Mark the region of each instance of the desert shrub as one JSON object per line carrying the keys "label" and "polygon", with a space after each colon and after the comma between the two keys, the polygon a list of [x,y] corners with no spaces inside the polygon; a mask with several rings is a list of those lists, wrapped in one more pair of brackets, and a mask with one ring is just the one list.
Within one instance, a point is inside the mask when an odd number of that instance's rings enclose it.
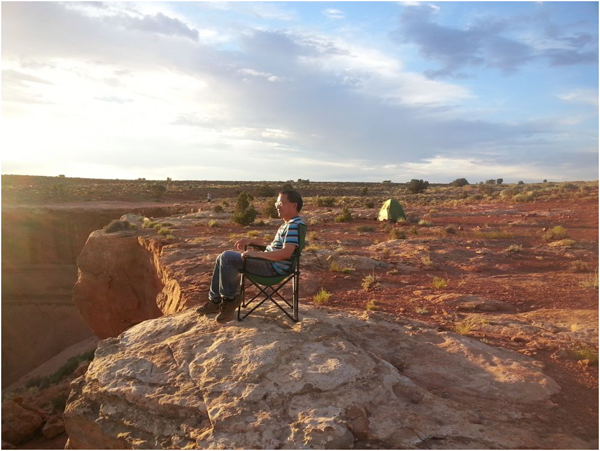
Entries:
{"label": "desert shrub", "polygon": [[112,220],[109,224],[105,229],[105,233],[114,233],[120,231],[127,230],[134,227],[130,222],[126,221],[116,220]]}
{"label": "desert shrub", "polygon": [[219,224],[217,220],[209,220],[208,225],[209,227],[214,228],[218,228],[219,226]]}
{"label": "desert shrub", "polygon": [[407,190],[411,193],[416,194],[424,191],[428,188],[429,184],[429,182],[428,181],[424,181],[421,179],[412,179],[411,181],[407,183]]}
{"label": "desert shrub", "polygon": [[486,324],[484,320],[471,317],[466,319],[455,324],[454,328],[456,332],[461,335],[467,335],[473,331],[473,329],[482,324]]}
{"label": "desert shrub", "polygon": [[375,299],[371,299],[367,302],[366,306],[366,310],[371,311],[379,310],[378,309],[378,301]]}
{"label": "desert shrub", "polygon": [[419,219],[418,225],[423,226],[424,226],[428,227],[433,225],[433,223],[427,220],[423,219],[421,219],[420,221]]}
{"label": "desert shrub", "polygon": [[578,284],[583,288],[598,289],[599,287],[599,277],[598,270],[597,268],[594,274],[587,277]]}
{"label": "desert shrub", "polygon": [[277,209],[275,205],[277,199],[273,199],[268,201],[263,205],[262,212],[262,216],[266,218],[277,218],[279,217]]}
{"label": "desert shrub", "polygon": [[365,207],[368,208],[373,208],[375,207],[375,203],[372,201],[365,201]]}
{"label": "desert shrub", "polygon": [[513,233],[505,230],[491,230],[489,231],[478,231],[474,233],[475,237],[483,239],[509,239],[514,238]]}
{"label": "desert shrub", "polygon": [[348,266],[344,266],[335,260],[330,263],[330,271],[335,272],[340,272],[346,274],[353,272],[355,269],[352,267]]}
{"label": "desert shrub", "polygon": [[471,201],[476,201],[481,200],[483,199],[483,195],[479,194],[474,194],[467,199]]}
{"label": "desert shrub", "polygon": [[230,219],[235,223],[245,226],[252,224],[257,217],[258,213],[250,202],[254,199],[252,195],[245,192],[243,192],[238,195],[236,206],[234,213]]}
{"label": "desert shrub", "polygon": [[443,289],[447,287],[450,279],[446,279],[435,276],[432,280],[432,287],[435,289]]}
{"label": "desert shrub", "polygon": [[222,205],[214,205],[211,209],[212,212],[217,213],[221,213],[225,210],[224,209]]}
{"label": "desert shrub", "polygon": [[572,272],[585,272],[589,271],[589,267],[588,264],[580,260],[577,260],[570,263],[569,268]]}
{"label": "desert shrub", "polygon": [[464,186],[469,185],[469,183],[466,178],[458,178],[460,179],[456,179],[452,182],[452,186],[456,187],[460,187]]}
{"label": "desert shrub", "polygon": [[522,251],[522,245],[515,244],[511,244],[506,250],[506,252],[511,253],[518,253]]}
{"label": "desert shrub", "polygon": [[153,228],[158,224],[154,222],[149,220],[146,218],[143,223],[142,226],[144,228]]}
{"label": "desert shrub", "polygon": [[546,231],[543,235],[542,238],[546,241],[556,241],[564,239],[567,237],[567,232],[565,228],[561,226],[556,226],[551,229]]}
{"label": "desert shrub", "polygon": [[419,235],[419,231],[418,227],[414,226],[413,226],[409,229],[409,233],[413,234],[414,235]]}
{"label": "desert shrub", "polygon": [[323,288],[321,288],[320,291],[315,294],[312,299],[317,304],[324,304],[328,302],[332,294],[328,292]]}
{"label": "desert shrub", "polygon": [[336,200],[335,198],[331,197],[323,197],[317,196],[316,201],[316,206],[323,207],[331,207],[335,206]]}
{"label": "desert shrub", "polygon": [[46,388],[59,382],[68,375],[72,374],[82,361],[92,361],[94,357],[94,351],[90,351],[73,357],[69,358],[64,365],[60,367],[57,371],[50,375],[45,377],[41,377],[33,378],[26,383],[26,387],[30,388],[31,387],[37,386],[41,388]]}
{"label": "desert shrub", "polygon": [[368,291],[374,288],[379,285],[378,279],[377,278],[374,273],[368,275],[364,277],[361,285],[364,290]]}
{"label": "desert shrub", "polygon": [[164,228],[162,227],[157,230],[157,233],[166,237],[166,236],[171,235],[171,230],[168,228]]}
{"label": "desert shrub", "polygon": [[150,189],[151,193],[154,198],[159,199],[167,190],[167,186],[164,184],[160,183],[156,183],[152,185],[151,184]]}
{"label": "desert shrub", "polygon": [[452,235],[457,233],[457,229],[453,225],[449,225],[445,227],[444,230],[447,234],[451,234]]}
{"label": "desert shrub", "polygon": [[529,191],[530,192],[517,194],[511,199],[516,202],[531,202],[535,200],[535,196],[533,192]]}
{"label": "desert shrub", "polygon": [[598,362],[599,358],[597,350],[591,347],[587,346],[579,346],[578,348],[572,349],[570,353],[572,357],[576,360],[588,360],[590,365],[598,366]]}
{"label": "desert shrub", "polygon": [[257,188],[256,193],[257,197],[272,197],[277,195],[275,188],[265,184],[266,185],[262,185]]}
{"label": "desert shrub", "polygon": [[295,189],[293,185],[291,180],[282,185],[281,191],[289,190],[293,190]]}
{"label": "desert shrub", "polygon": [[425,307],[415,307],[414,309],[415,313],[423,315],[426,315],[430,313],[430,311]]}
{"label": "desert shrub", "polygon": [[423,256],[421,259],[422,264],[428,267],[433,266],[433,262],[430,256],[428,254],[427,256]]}
{"label": "desert shrub", "polygon": [[399,229],[395,228],[390,231],[389,236],[391,240],[404,239],[406,239],[406,235],[404,231],[403,231]]}
{"label": "desert shrub", "polygon": [[350,210],[346,207],[344,207],[341,214],[336,217],[335,220],[336,223],[343,222],[348,222],[352,221],[352,214]]}

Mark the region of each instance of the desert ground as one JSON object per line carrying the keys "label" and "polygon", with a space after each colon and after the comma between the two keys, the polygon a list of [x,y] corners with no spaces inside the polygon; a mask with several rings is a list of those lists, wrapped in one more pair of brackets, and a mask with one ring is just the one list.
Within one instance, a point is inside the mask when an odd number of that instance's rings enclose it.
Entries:
{"label": "desert ground", "polygon": [[[489,344],[522,353],[544,364],[545,372],[563,388],[555,397],[556,416],[540,419],[561,428],[578,431],[586,441],[598,439],[598,182],[548,182],[532,184],[475,183],[465,186],[433,185],[419,194],[408,193],[404,183],[323,183],[301,180],[287,182],[302,193],[306,201],[302,214],[309,227],[307,245],[302,258],[301,303],[309,303],[324,309],[373,312],[392,318],[412,318]],[[245,191],[254,195],[253,204],[259,212],[274,197],[265,191],[267,186],[277,191],[284,182],[210,182],[106,181],[52,177],[2,177],[3,207],[86,208],[151,206],[170,207],[174,215],[199,218],[194,228],[174,229],[166,239],[171,243],[202,242],[205,255],[217,255],[243,236],[271,237],[278,221],[263,216],[247,227],[229,221],[239,193]],[[58,413],[72,375],[45,389],[17,384],[3,391],[3,400],[17,396],[49,414]],[[394,197],[402,204],[408,220],[395,223],[376,220],[382,201]],[[53,448],[66,439],[64,433],[49,441],[39,435],[19,446],[26,448]],[[203,302],[210,278],[210,259],[204,258],[206,269],[198,275],[198,303]],[[564,331],[575,334],[587,327],[591,315],[596,330],[578,339],[554,339]],[[213,202],[205,201],[210,191]],[[316,296],[325,291],[329,296]]]}

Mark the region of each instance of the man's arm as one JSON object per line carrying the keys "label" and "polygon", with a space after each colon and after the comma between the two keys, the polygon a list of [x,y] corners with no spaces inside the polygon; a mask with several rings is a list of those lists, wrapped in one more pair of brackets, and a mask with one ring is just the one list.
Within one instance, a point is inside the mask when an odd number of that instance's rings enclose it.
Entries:
{"label": "man's arm", "polygon": [[269,243],[268,243],[263,240],[251,238],[245,238],[238,240],[235,244],[235,249],[242,250],[243,250],[245,246],[253,245],[258,246],[262,246],[266,247]]}
{"label": "man's arm", "polygon": [[291,244],[287,244],[281,249],[268,252],[254,251],[246,251],[242,253],[242,257],[259,258],[274,261],[286,260],[290,258],[298,245]]}

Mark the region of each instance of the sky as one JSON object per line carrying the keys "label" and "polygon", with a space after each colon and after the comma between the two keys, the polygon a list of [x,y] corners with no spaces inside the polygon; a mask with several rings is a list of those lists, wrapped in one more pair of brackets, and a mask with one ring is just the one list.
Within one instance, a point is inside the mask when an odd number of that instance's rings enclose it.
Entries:
{"label": "sky", "polygon": [[501,178],[507,183],[598,179],[598,2],[66,2],[1,2],[1,173],[114,179],[183,180],[290,180],[380,182],[387,179],[401,184],[415,178],[443,184],[463,177],[472,183]]}

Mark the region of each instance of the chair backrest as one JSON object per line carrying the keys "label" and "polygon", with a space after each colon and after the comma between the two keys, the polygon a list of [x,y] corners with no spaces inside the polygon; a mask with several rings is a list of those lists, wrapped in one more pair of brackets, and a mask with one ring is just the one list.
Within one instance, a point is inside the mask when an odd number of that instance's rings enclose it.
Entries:
{"label": "chair backrest", "polygon": [[292,256],[292,262],[289,273],[295,272],[298,265],[298,261],[305,246],[307,227],[305,224],[299,224],[298,233],[298,240],[299,244]]}

